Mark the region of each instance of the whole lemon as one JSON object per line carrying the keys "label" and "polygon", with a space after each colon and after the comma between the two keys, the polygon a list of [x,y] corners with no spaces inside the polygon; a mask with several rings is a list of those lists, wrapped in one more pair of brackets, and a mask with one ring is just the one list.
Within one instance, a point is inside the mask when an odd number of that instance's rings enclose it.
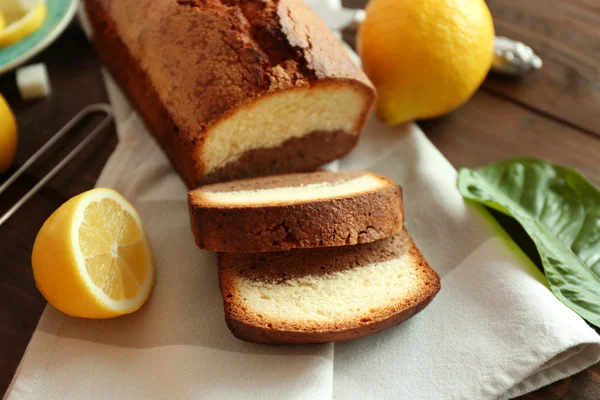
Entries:
{"label": "whole lemon", "polygon": [[470,98],[483,81],[491,65],[493,54],[494,26],[490,12],[483,0],[371,0],[366,11],[366,17],[359,30],[358,47],[365,71],[378,90],[377,116],[387,124],[396,124],[415,119],[435,117],[449,112],[460,106]]}
{"label": "whole lemon", "polygon": [[17,124],[13,113],[3,96],[0,93],[0,173],[5,172],[12,164],[15,157],[17,146]]}

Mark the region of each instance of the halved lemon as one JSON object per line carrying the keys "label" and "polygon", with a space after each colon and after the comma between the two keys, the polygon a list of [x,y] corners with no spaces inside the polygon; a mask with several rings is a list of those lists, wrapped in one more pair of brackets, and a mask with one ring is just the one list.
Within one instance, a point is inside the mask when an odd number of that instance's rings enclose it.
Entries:
{"label": "halved lemon", "polygon": [[45,2],[41,2],[31,8],[20,18],[13,21],[9,20],[7,21],[8,25],[4,27],[4,29],[0,31],[0,48],[2,48],[14,44],[38,30],[42,26],[47,14],[47,7]]}
{"label": "halved lemon", "polygon": [[155,272],[154,259],[149,241],[138,213],[126,199],[114,190],[99,188],[81,194],[70,199],[55,211],[43,225],[35,240],[32,256],[33,273],[38,288],[49,303],[61,311],[72,316],[91,318],[108,318],[127,314],[137,310],[145,303],[153,287]]}
{"label": "halved lemon", "polygon": [[3,30],[6,24],[6,20],[3,14],[0,11],[0,33]]}

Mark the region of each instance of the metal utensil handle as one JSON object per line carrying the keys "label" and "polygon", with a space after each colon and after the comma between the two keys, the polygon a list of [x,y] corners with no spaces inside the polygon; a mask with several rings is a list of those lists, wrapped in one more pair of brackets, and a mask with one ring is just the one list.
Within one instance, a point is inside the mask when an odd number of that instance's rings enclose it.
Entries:
{"label": "metal utensil handle", "polygon": [[86,146],[111,122],[113,118],[111,109],[109,105],[102,103],[91,105],[86,107],[77,114],[64,126],[55,134],[37,151],[13,174],[0,186],[0,195],[34,163],[55,144],[68,133],[81,121],[92,114],[99,113],[106,115],[95,128],[53,168],[31,189],[5,213],[0,218],[0,226],[7,220],[27,201],[36,193],[82,150]]}
{"label": "metal utensil handle", "polygon": [[496,36],[494,42],[494,53],[491,70],[495,72],[515,76],[524,74],[541,68],[543,64],[541,58],[534,52],[532,48],[521,42],[508,38],[500,36]]}

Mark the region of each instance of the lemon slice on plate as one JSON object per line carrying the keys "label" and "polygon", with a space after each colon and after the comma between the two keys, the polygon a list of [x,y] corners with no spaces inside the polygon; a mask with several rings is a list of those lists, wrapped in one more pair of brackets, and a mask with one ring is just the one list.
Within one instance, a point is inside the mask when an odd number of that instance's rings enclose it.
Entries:
{"label": "lemon slice on plate", "polygon": [[[3,6],[6,10],[2,11],[6,19],[6,26],[0,32],[0,48],[11,45],[19,41],[33,33],[41,27],[47,15],[47,7],[45,2],[36,2],[27,9],[23,10],[19,13],[20,8],[15,6],[10,8]],[[7,4],[14,4],[10,0]]]}
{"label": "lemon slice on plate", "polygon": [[123,196],[111,189],[94,189],[71,198],[54,212],[43,225],[35,241],[32,256],[32,264],[35,280],[38,288],[50,304],[68,315],[91,318],[109,318],[133,312],[140,308],[148,298],[153,286],[155,271],[153,254],[141,220],[136,210]]}

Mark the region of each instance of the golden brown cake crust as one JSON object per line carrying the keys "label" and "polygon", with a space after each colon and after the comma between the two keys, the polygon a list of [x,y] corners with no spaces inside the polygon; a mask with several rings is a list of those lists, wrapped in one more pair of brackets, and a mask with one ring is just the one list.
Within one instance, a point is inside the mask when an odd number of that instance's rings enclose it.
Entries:
{"label": "golden brown cake crust", "polygon": [[403,228],[403,205],[401,188],[388,179],[381,176],[377,177],[388,183],[384,186],[375,190],[362,192],[339,198],[307,201],[295,204],[275,204],[260,206],[249,205],[231,206],[222,206],[204,202],[201,196],[202,191],[228,191],[246,190],[247,186],[257,182],[253,190],[270,188],[269,181],[276,181],[275,187],[290,187],[318,182],[331,182],[350,179],[373,173],[361,171],[351,171],[342,173],[322,172],[303,174],[292,174],[252,180],[230,182],[212,186],[206,186],[189,192],[190,219],[196,243],[200,248],[220,252],[263,252],[282,251],[297,248],[310,248],[352,245],[360,243],[368,243],[394,235]]}
{"label": "golden brown cake crust", "polygon": [[[404,228],[401,233],[389,238],[372,243],[326,249],[313,249],[263,254],[243,254],[225,253],[219,254],[219,276],[225,311],[225,319],[230,330],[238,338],[247,341],[268,344],[300,344],[334,342],[349,340],[379,332],[402,322],[417,314],[430,304],[441,288],[440,278],[423,257],[406,230]],[[369,263],[382,262],[397,258],[407,253],[422,279],[422,289],[414,296],[382,309],[374,310],[373,314],[367,318],[361,315],[351,318],[326,322],[310,322],[300,323],[267,319],[260,314],[251,313],[246,307],[244,300],[236,288],[236,281],[241,278],[276,283],[305,276],[320,276],[356,268],[368,268]]]}
{"label": "golden brown cake crust", "polygon": [[[374,98],[374,89],[362,71],[356,67],[341,45],[320,19],[300,0],[276,0],[263,2],[259,0],[86,0],[86,7],[94,36],[93,42],[102,60],[121,85],[188,185],[192,187],[205,182],[206,167],[196,151],[203,145],[209,128],[239,108],[260,97],[288,90],[325,84],[352,85],[364,94],[368,105],[357,122],[356,132],[362,128]],[[227,176],[213,176],[212,180],[227,180]]]}
{"label": "golden brown cake crust", "polygon": [[403,322],[417,314],[429,305],[437,293],[436,291],[423,298],[413,307],[405,309],[396,313],[390,312],[387,318],[384,318],[375,322],[371,321],[367,321],[361,326],[349,327],[345,325],[340,325],[336,331],[307,331],[277,330],[267,327],[258,326],[251,323],[233,318],[226,312],[225,319],[228,327],[234,336],[241,340],[249,342],[264,344],[308,344],[338,342],[350,340],[380,332]]}

